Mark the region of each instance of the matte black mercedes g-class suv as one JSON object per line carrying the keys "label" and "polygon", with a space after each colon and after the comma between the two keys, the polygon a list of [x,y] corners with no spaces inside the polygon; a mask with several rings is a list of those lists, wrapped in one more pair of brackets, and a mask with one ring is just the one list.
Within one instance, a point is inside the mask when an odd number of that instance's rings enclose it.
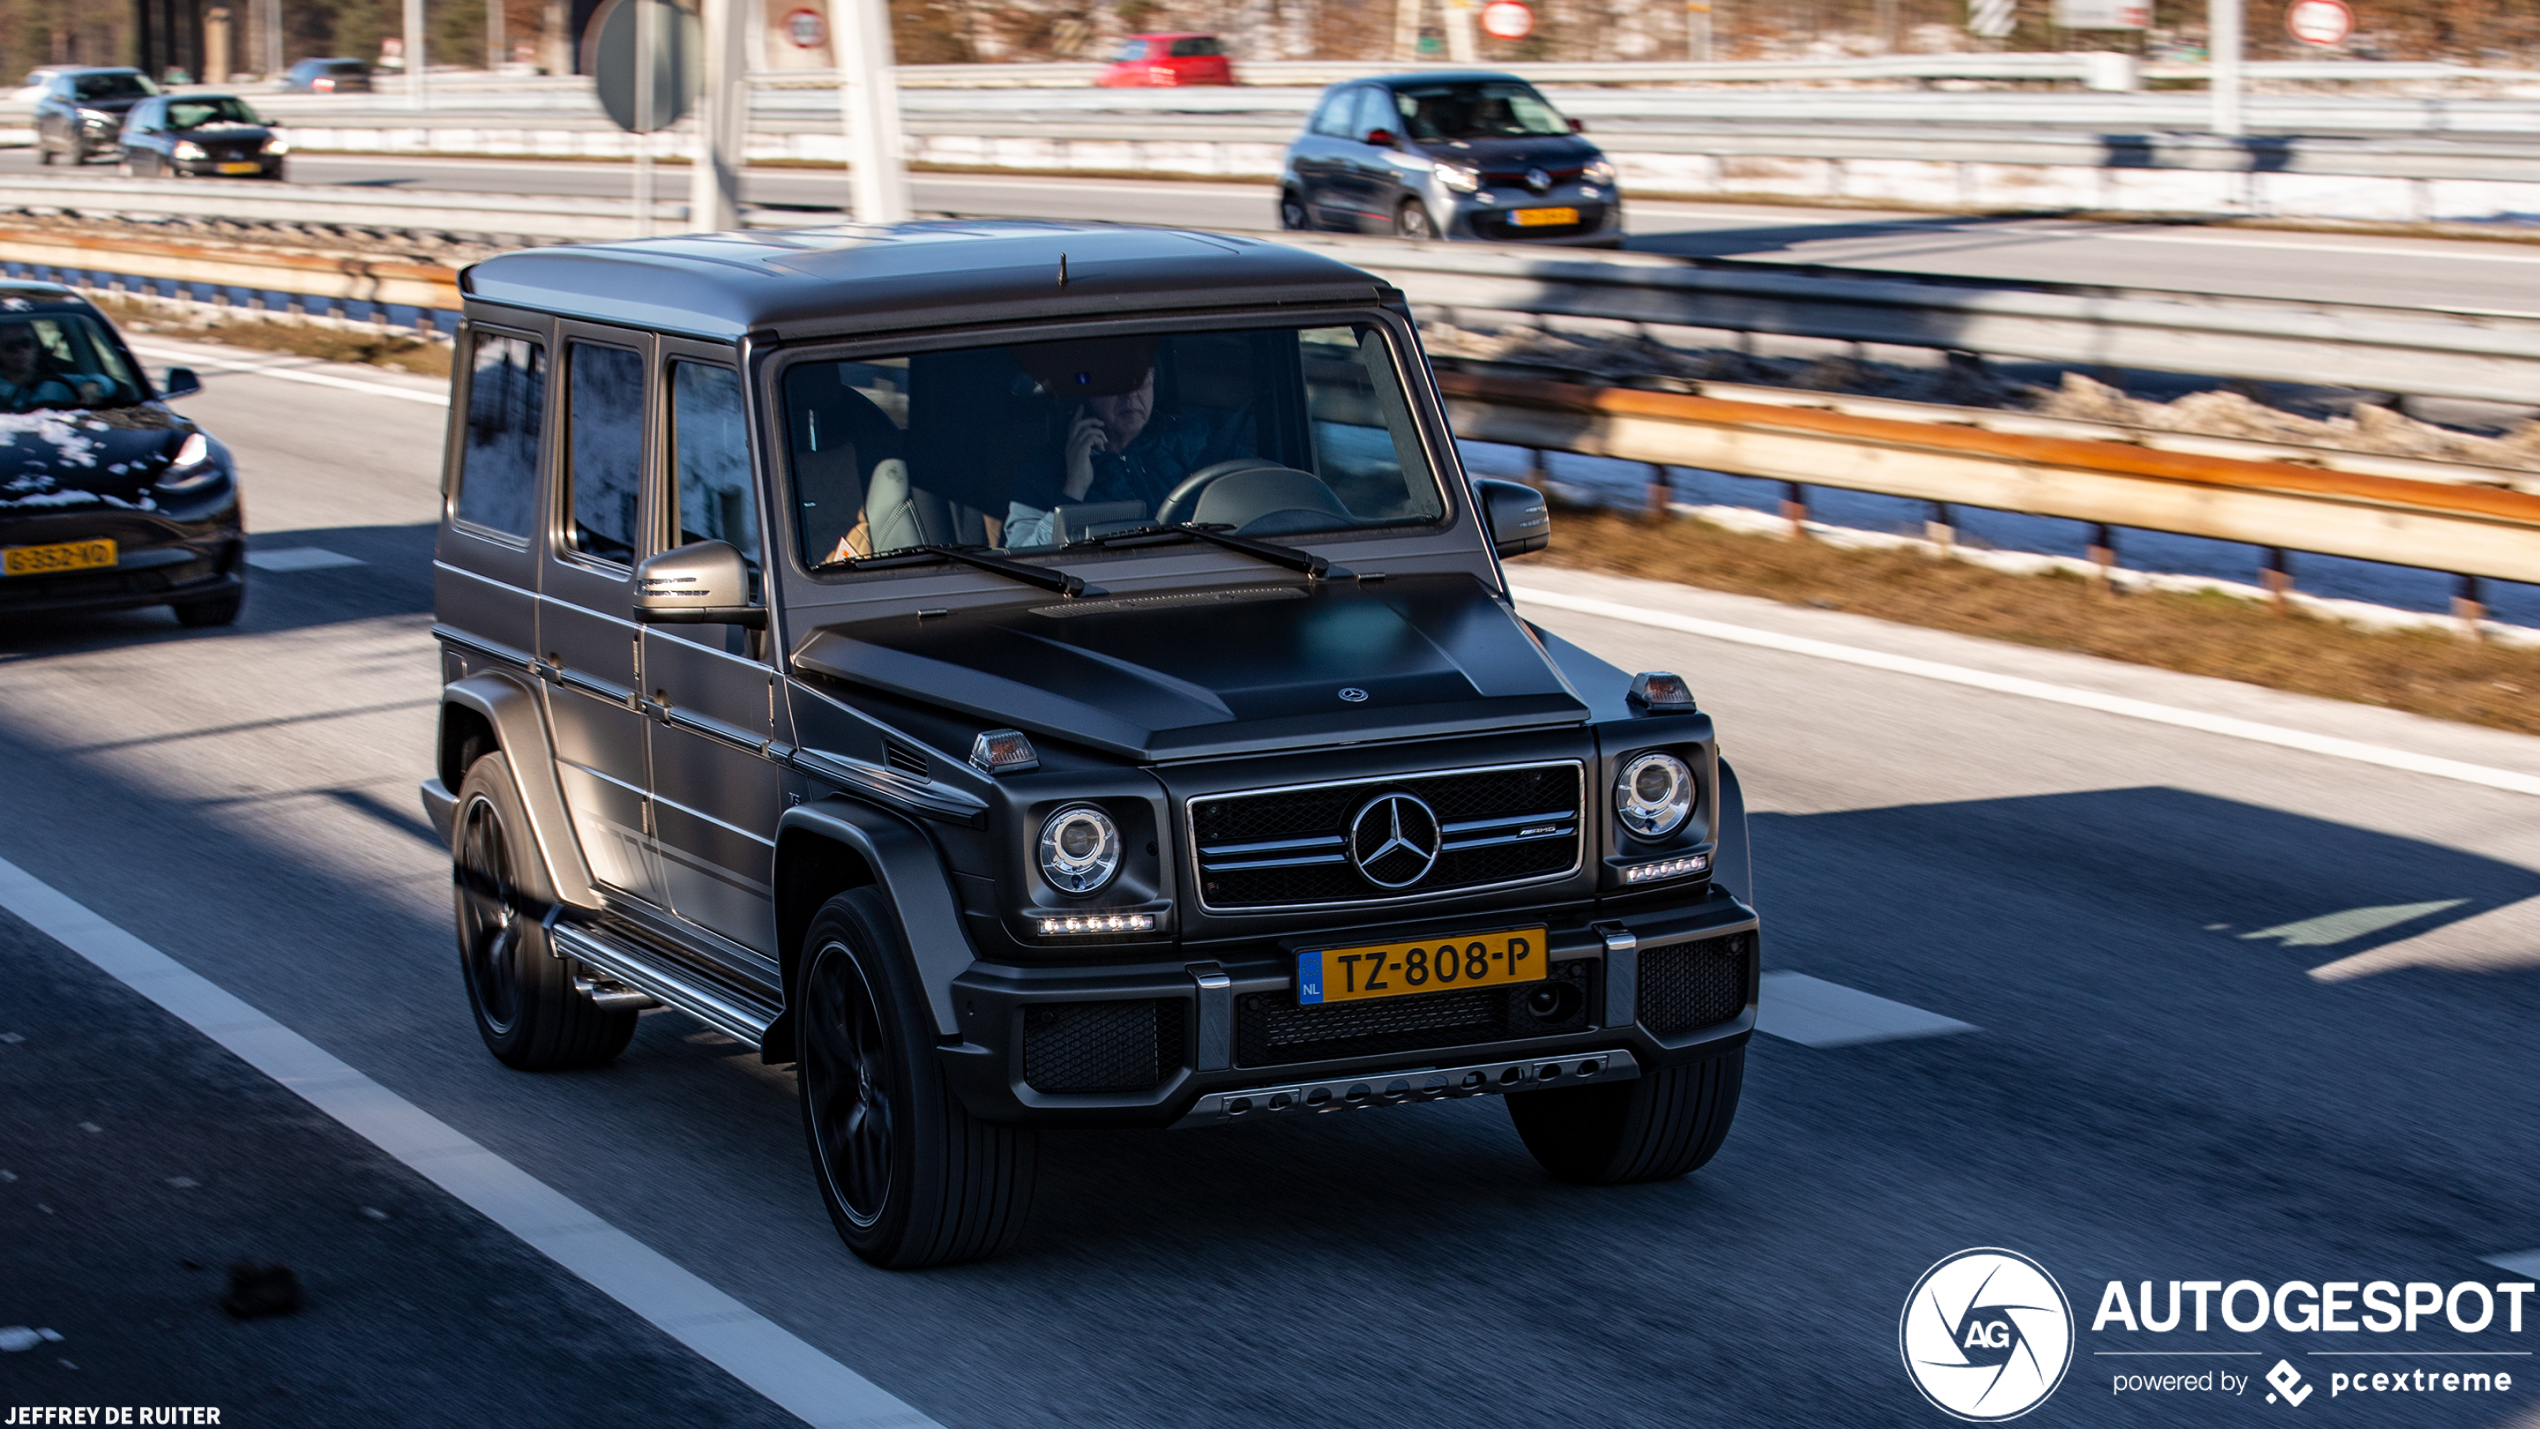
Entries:
{"label": "matte black mercedes g-class suv", "polygon": [[1516,616],[1498,559],[1544,544],[1545,507],[1525,486],[1466,478],[1403,296],[1366,272],[1270,243],[1188,233],[1010,223],[707,236],[513,252],[467,269],[435,573],[444,698],[428,808],[453,848],[460,957],[479,1030],[498,1059],[523,1070],[593,1065],[625,1048],[641,1008],[666,1003],[795,1067],[818,1185],[840,1235],[877,1265],[924,1266],[995,1252],[1022,1224],[1041,1127],[1199,1127],[1493,1093],[1551,1175],[1598,1184],[1678,1176],[1710,1158],[1730,1126],[1754,1015],[1758,950],[1741,795],[1683,679],[1622,673]]}

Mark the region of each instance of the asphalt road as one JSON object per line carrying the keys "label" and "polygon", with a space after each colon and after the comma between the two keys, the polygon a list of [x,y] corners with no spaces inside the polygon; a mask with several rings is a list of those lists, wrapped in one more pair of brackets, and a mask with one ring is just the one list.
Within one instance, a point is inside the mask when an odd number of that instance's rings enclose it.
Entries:
{"label": "asphalt road", "polygon": [[[2540,245],[2517,243],[1823,209],[1649,201],[1629,205],[1630,247],[1650,251],[2023,280],[2075,281],[2241,295],[2540,313]],[[1261,184],[923,173],[912,176],[913,202],[922,213],[1140,223],[1222,230],[1266,230],[1274,225],[1272,194]],[[295,183],[518,193],[631,197],[631,165],[603,163],[298,155],[290,162]],[[836,209],[847,201],[843,173],[791,168],[749,170],[742,189],[749,202]],[[656,171],[663,198],[684,196],[686,168],[665,166]],[[31,150],[0,151],[0,173],[36,171]]]}
{"label": "asphalt road", "polygon": [[[322,548],[363,564],[260,574],[242,626],[196,633],[150,612],[0,629],[0,852],[953,1429],[1072,1426],[1942,1425],[1899,1369],[1896,1316],[1923,1269],[1965,1246],[2003,1245],[2039,1258],[2074,1300],[2083,1355],[2037,1424],[2216,1424],[2288,1412],[2248,1395],[2115,1396],[2108,1350],[2229,1351],[2244,1374],[2286,1358],[2316,1381],[2339,1365],[2307,1351],[2533,1351],[2540,1329],[2354,1335],[2088,1332],[2106,1280],[2510,1281],[2481,1257],[2540,1245],[2540,1148],[2530,1030],[2540,1015],[2540,803],[2532,796],[1536,604],[1536,619],[1629,669],[1681,669],[1716,717],[1750,794],[1769,969],[1796,972],[1974,1025],[1962,1034],[1829,1047],[1758,1038],[1735,1131],[1716,1162],[1683,1183],[1589,1192],[1547,1182],[1489,1099],[1211,1132],[1054,1136],[1027,1240],[1004,1260],[918,1276],[870,1271],[837,1244],[809,1182],[789,1079],[674,1013],[650,1014],[621,1062],[591,1074],[525,1077],[495,1065],[470,1029],[450,942],[446,863],[415,807],[435,701],[427,570],[440,413],[421,402],[212,369],[192,409],[240,452],[258,550]],[[149,1383],[173,1402],[256,1404],[228,1423],[347,1423],[334,1405],[249,1395],[301,1356],[308,1373],[390,1380],[436,1357],[466,1381],[514,1375],[546,1403],[568,1398],[613,1310],[486,1239],[488,1232],[90,976],[71,954],[0,921],[0,980],[33,979],[41,995],[0,997],[0,1082],[46,1175],[81,1176],[92,1084],[167,1079],[167,1113],[229,1133],[196,1160],[269,1158],[308,1206],[380,1205],[435,1243],[412,1251],[425,1307],[495,1296],[509,1319],[401,1311],[377,1295],[314,1295],[298,1340],[249,1366],[183,1356]],[[1532,585],[2539,774],[2540,741],[1802,609],[1524,570]],[[109,1278],[76,1284],[96,1249],[53,1238],[0,1277],[0,1324],[47,1325],[75,1344],[135,1341],[165,1302]],[[401,1270],[360,1225],[308,1210],[219,1242],[289,1259],[320,1287]],[[2311,1400],[2303,1413],[2363,1424],[2506,1425],[2540,1418],[2540,1366],[2505,1394]],[[641,1338],[692,1423],[753,1423],[765,1407],[657,1339]],[[0,1361],[11,1402],[70,1391],[30,1377],[54,1347]],[[199,1174],[128,1151],[99,1178]],[[24,1179],[0,1185],[12,1236],[35,1219]],[[97,1232],[119,1258],[139,1232],[126,1219]],[[125,1090],[110,1104],[146,1126],[155,1104]],[[39,1052],[65,1073],[10,1071]]]}

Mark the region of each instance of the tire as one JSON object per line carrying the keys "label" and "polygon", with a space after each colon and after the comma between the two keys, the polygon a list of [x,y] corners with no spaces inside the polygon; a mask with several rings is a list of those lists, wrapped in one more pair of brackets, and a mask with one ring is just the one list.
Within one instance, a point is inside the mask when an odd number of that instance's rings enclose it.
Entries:
{"label": "tire", "polygon": [[54,165],[56,158],[53,148],[39,139],[38,148],[40,166],[49,167]]}
{"label": "tire", "polygon": [[1313,226],[1300,194],[1294,188],[1283,188],[1279,203],[1279,218],[1282,231],[1305,231]]}
{"label": "tire", "polygon": [[571,985],[576,964],[553,955],[541,920],[551,902],[504,754],[496,750],[472,761],[457,796],[453,835],[453,886],[460,961],[476,1026],[495,1059],[519,1071],[547,1071],[602,1065],[621,1053],[636,1030],[636,1010],[602,1008]]}
{"label": "tire", "polygon": [[821,1194],[837,1232],[856,1255],[879,1268],[914,1269],[987,1258],[1014,1244],[1028,1215],[1037,1169],[1037,1133],[1031,1129],[988,1124],[972,1117],[950,1088],[934,1055],[937,1039],[928,1003],[915,978],[889,902],[873,888],[857,888],[830,899],[815,915],[806,934],[796,982],[798,1081],[805,1132]]}
{"label": "tire", "polygon": [[127,179],[136,177],[134,166],[128,154],[118,162],[118,173],[120,177]]}
{"label": "tire", "polygon": [[1420,199],[1406,199],[1395,213],[1395,237],[1416,240],[1431,240],[1437,238],[1437,231],[1425,205]]}
{"label": "tire", "polygon": [[187,628],[203,628],[227,626],[236,622],[242,611],[246,592],[243,580],[237,587],[220,595],[173,604],[171,608],[180,624]]}
{"label": "tire", "polygon": [[1666,1068],[1629,1082],[1512,1094],[1507,1099],[1511,1117],[1530,1152],[1553,1178],[1575,1184],[1611,1185],[1672,1179],[1686,1174],[1711,1160],[1728,1134],[1740,1095],[1746,1049],[1709,1060]]}

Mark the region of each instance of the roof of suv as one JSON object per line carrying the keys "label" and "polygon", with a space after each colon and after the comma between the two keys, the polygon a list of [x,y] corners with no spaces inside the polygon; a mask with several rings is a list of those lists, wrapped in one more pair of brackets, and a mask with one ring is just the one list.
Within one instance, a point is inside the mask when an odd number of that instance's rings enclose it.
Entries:
{"label": "roof of suv", "polygon": [[772,331],[780,338],[1168,309],[1343,302],[1400,302],[1400,294],[1379,278],[1327,257],[1260,240],[1172,230],[1001,221],[912,223],[893,227],[842,226],[774,232],[730,233],[521,250],[484,260],[461,273],[462,290],[484,300],[555,314],[728,340],[753,331]]}

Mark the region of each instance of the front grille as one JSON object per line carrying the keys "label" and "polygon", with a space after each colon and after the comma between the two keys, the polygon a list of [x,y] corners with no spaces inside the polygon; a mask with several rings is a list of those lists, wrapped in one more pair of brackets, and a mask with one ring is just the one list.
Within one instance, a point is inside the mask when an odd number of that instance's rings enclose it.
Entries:
{"label": "front grille", "polygon": [[1645,950],[1639,956],[1638,1021],[1656,1036],[1674,1036],[1735,1018],[1745,1009],[1753,934],[1743,933]]}
{"label": "front grille", "polygon": [[[1487,171],[1482,180],[1484,187],[1501,188],[1522,188],[1526,186],[1525,170]],[[1552,188],[1576,182],[1584,172],[1583,165],[1563,168],[1548,168],[1544,170]]]}
{"label": "front grille", "polygon": [[1024,1015],[1024,1059],[1026,1083],[1039,1092],[1075,1094],[1145,1092],[1160,1084],[1183,1064],[1183,1003],[1178,1000],[1117,1000],[1036,1005]]}
{"label": "front grille", "polygon": [[[1544,981],[1490,988],[1328,1004],[1299,1005],[1292,992],[1252,993],[1236,1000],[1236,1059],[1239,1066],[1253,1067],[1312,1062],[1553,1035],[1585,1028],[1597,964],[1593,959],[1555,963]],[[1546,986],[1554,987],[1552,1016],[1539,1016],[1528,1004]]]}
{"label": "front grille", "polygon": [[[1204,905],[1216,910],[1346,903],[1428,895],[1562,876],[1578,867],[1584,785],[1581,765],[1575,760],[1243,792],[1192,799],[1188,810]],[[1381,844],[1381,831],[1362,830],[1364,847],[1352,850],[1352,820],[1373,801],[1394,792],[1411,794],[1428,808],[1436,826],[1406,829],[1413,838],[1433,841],[1437,856],[1423,875],[1404,881],[1401,855],[1370,865],[1391,884],[1375,881],[1356,862]]]}

